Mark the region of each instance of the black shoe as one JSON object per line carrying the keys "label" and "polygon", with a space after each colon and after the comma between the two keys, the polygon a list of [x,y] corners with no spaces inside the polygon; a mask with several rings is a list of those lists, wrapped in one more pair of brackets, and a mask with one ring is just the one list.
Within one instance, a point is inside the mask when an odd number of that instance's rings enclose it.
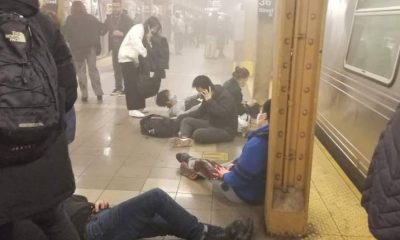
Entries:
{"label": "black shoe", "polygon": [[250,240],[252,239],[253,231],[253,220],[249,219],[245,221],[237,220],[232,223],[225,228],[225,229],[215,226],[208,225],[208,231],[206,235],[205,240]]}
{"label": "black shoe", "polygon": [[88,102],[88,98],[86,97],[82,97],[81,100],[82,102],[87,103]]}
{"label": "black shoe", "polygon": [[176,156],[176,160],[177,158],[178,162],[182,163],[183,162],[188,163],[189,159],[192,158],[189,154],[185,153],[177,153]]}
{"label": "black shoe", "polygon": [[101,95],[97,96],[97,98],[98,102],[102,102],[103,101],[103,97],[104,96]]}

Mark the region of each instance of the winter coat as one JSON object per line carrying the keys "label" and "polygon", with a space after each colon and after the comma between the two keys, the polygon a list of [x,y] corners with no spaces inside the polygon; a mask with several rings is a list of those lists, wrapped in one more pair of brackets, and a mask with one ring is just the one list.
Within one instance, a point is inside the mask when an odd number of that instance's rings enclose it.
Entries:
{"label": "winter coat", "polygon": [[78,14],[76,15],[70,15],[66,20],[64,28],[64,32],[66,39],[69,44],[74,57],[78,60],[84,60],[89,53],[91,48],[95,47],[98,55],[101,53],[101,48],[100,37],[104,31],[103,24],[95,17],[89,14]]}
{"label": "winter coat", "polygon": [[186,117],[190,117],[202,119],[208,119],[210,123],[213,127],[224,129],[228,131],[232,136],[235,136],[237,131],[238,125],[238,121],[236,107],[233,98],[230,93],[219,85],[214,85],[215,89],[212,99],[208,101],[203,101],[200,107],[197,111],[191,112],[187,114],[180,115],[178,119],[181,120]]}
{"label": "winter coat", "polygon": [[234,99],[234,101],[236,105],[238,115],[242,115],[242,114],[246,113],[246,110],[242,102],[243,102],[243,97],[242,90],[239,85],[237,81],[233,79],[229,79],[231,80],[226,81],[223,85],[224,88],[229,91]]}
{"label": "winter coat", "polygon": [[368,218],[369,228],[372,234],[378,239],[384,240],[387,239],[399,239],[400,233],[400,105],[396,112],[381,135],[377,146],[373,155],[366,180],[365,188],[363,192],[361,203],[368,213]]}
{"label": "winter coat", "polygon": [[269,126],[267,125],[258,129],[249,136],[247,142],[243,147],[241,155],[235,160],[233,169],[228,173],[224,175],[223,180],[228,186],[232,188],[239,198],[250,204],[260,204],[264,202],[265,193],[266,171],[268,152],[268,142]]}
{"label": "winter coat", "polygon": [[[41,158],[31,163],[23,165],[4,168],[0,168],[0,225],[18,219],[31,218],[36,214],[54,207],[67,198],[73,193],[75,189],[74,178],[68,152],[67,144],[64,129],[59,129],[60,133],[58,137]],[[0,5],[0,9],[17,12],[36,19],[41,27],[57,66],[60,98],[61,103],[64,104],[67,111],[71,109],[76,99],[77,93],[77,85],[76,76],[69,50],[61,34],[56,28],[49,18],[41,14],[36,14],[38,10],[38,5],[37,0],[1,0]]]}
{"label": "winter coat", "polygon": [[[134,24],[133,20],[127,15],[125,14],[121,14],[117,16],[112,15],[108,15],[106,20],[104,24],[105,24],[106,32],[108,32],[109,39],[109,50],[112,51],[118,51],[124,39],[128,32]],[[116,30],[120,31],[124,33],[124,37],[119,37],[113,36],[113,32]]]}

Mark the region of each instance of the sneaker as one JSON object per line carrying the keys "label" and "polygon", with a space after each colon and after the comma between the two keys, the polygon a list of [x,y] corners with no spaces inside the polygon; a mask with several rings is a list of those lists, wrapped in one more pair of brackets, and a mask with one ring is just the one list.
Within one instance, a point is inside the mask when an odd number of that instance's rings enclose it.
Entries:
{"label": "sneaker", "polygon": [[122,92],[120,90],[114,89],[112,93],[109,95],[114,96],[119,96]]}
{"label": "sneaker", "polygon": [[102,102],[103,101],[103,97],[104,96],[101,95],[97,96],[97,98],[98,102]]}
{"label": "sneaker", "polygon": [[143,113],[148,113],[150,112],[146,109],[139,109],[139,111],[141,111]]}
{"label": "sneaker", "polygon": [[83,103],[87,103],[88,101],[88,97],[82,97],[81,100]]}
{"label": "sneaker", "polygon": [[177,161],[181,163],[183,162],[188,163],[189,159],[192,158],[188,153],[183,153],[181,152],[176,154],[176,159],[179,160]]}
{"label": "sneaker", "polygon": [[251,240],[253,235],[254,227],[253,221],[252,219],[248,219],[245,221],[237,220],[233,222],[224,229],[220,227],[209,225],[207,225],[208,229],[208,231],[205,237],[205,240]]}
{"label": "sneaker", "polygon": [[137,110],[130,110],[128,114],[129,114],[129,116],[136,118],[144,118],[146,115],[141,112]]}
{"label": "sneaker", "polygon": [[184,162],[182,162],[180,166],[180,171],[181,175],[186,177],[190,179],[191,180],[196,180],[201,178],[194,170],[189,168],[188,164]]}
{"label": "sneaker", "polygon": [[217,164],[205,159],[197,159],[194,165],[194,171],[204,177],[208,179],[215,179],[216,167],[220,164]]}
{"label": "sneaker", "polygon": [[170,142],[173,148],[187,147],[191,147],[193,143],[193,140],[189,138],[173,138],[169,140],[171,141]]}
{"label": "sneaker", "polygon": [[119,91],[119,94],[116,96],[122,97],[120,96],[125,96],[125,91],[123,90],[124,91]]}

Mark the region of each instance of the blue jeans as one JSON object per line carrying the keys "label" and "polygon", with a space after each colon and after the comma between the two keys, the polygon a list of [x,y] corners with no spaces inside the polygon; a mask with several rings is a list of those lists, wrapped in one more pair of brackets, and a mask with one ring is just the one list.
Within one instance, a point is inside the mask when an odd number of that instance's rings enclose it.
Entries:
{"label": "blue jeans", "polygon": [[158,236],[173,235],[180,238],[197,240],[201,239],[204,229],[204,225],[198,222],[197,218],[189,213],[179,205],[166,193],[159,189],[154,189],[122,203],[110,209],[105,210],[92,217],[87,226],[87,240],[130,240],[142,238],[148,238]]}

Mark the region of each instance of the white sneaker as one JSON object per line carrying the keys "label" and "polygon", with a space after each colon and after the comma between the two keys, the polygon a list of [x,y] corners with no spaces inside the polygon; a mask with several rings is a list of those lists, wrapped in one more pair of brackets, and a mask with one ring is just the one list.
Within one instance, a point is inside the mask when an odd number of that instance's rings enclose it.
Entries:
{"label": "white sneaker", "polygon": [[147,116],[138,110],[130,110],[128,114],[129,114],[129,116],[137,118],[145,118],[143,117]]}
{"label": "white sneaker", "polygon": [[145,114],[145,113],[149,113],[150,112],[146,109],[139,109],[139,111]]}

